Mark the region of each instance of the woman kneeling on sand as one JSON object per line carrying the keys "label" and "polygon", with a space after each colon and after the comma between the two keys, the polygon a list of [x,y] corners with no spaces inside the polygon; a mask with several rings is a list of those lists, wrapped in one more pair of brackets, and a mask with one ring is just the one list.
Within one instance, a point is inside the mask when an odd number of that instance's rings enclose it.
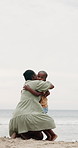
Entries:
{"label": "woman kneeling on sand", "polygon": [[[10,120],[9,127],[9,133],[12,138],[20,137],[24,139],[28,139],[32,138],[38,140],[42,140],[43,138],[42,130],[46,135],[47,136],[46,140],[52,140],[52,141],[56,139],[57,137],[57,136],[51,129],[55,128],[56,127],[53,119],[49,116],[43,112],[43,109],[39,102],[41,98],[39,97],[41,96],[35,96],[28,91],[24,90],[22,90],[20,101],[17,106],[14,112],[12,119]],[[48,89],[52,89],[54,86],[49,82],[48,81],[36,80],[36,76],[35,72],[31,70],[26,70],[23,75],[25,79],[25,84],[23,85],[29,85],[32,89],[37,91],[40,92],[44,92],[48,90]]]}

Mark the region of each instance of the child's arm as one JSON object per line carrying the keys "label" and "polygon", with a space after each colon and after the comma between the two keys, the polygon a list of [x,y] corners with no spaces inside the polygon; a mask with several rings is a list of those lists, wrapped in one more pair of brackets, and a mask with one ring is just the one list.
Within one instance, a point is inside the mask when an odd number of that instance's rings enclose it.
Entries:
{"label": "child's arm", "polygon": [[33,95],[38,96],[42,95],[42,92],[38,92],[29,87],[29,85],[25,85],[23,88],[23,89],[28,91],[33,94]]}
{"label": "child's arm", "polygon": [[51,94],[50,93],[49,90],[48,92],[47,90],[44,94],[45,98],[46,97]]}

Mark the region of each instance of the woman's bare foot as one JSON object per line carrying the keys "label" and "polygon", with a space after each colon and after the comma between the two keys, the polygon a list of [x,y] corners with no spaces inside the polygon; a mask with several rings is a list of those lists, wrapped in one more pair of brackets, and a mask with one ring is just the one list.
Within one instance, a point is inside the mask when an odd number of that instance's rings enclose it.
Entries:
{"label": "woman's bare foot", "polygon": [[25,133],[21,133],[23,134],[20,134],[20,136],[23,140],[27,140],[30,139],[30,136]]}
{"label": "woman's bare foot", "polygon": [[16,133],[14,132],[11,136],[12,139],[15,139],[16,137]]}

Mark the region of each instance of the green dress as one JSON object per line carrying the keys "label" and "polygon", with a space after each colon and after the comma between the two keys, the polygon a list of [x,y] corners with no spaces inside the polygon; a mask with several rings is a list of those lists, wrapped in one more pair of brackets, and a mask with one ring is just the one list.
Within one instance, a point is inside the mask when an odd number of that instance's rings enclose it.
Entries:
{"label": "green dress", "polygon": [[[48,115],[43,112],[43,109],[40,103],[38,102],[40,101],[40,97],[35,96],[28,91],[24,90],[22,90],[20,101],[17,106],[13,114],[13,116],[9,123],[9,132],[10,136],[15,132],[19,134],[20,133],[25,133],[29,131],[39,131],[47,129],[52,129],[56,127],[53,119]],[[25,85],[29,85],[31,88],[40,92],[45,91],[49,89],[51,84],[50,82],[46,81],[45,82],[41,80],[27,80],[25,83]]]}

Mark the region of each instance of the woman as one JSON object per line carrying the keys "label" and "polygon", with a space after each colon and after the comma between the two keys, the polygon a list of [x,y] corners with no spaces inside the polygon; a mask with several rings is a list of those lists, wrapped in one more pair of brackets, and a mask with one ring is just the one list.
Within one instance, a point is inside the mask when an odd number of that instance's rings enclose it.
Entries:
{"label": "woman", "polygon": [[[39,96],[35,96],[28,91],[24,90],[22,90],[20,101],[17,106],[13,115],[13,117],[10,121],[9,126],[9,133],[12,138],[15,138],[17,135],[23,137],[21,138],[27,139],[32,138],[41,140],[43,137],[42,133],[40,132],[43,131],[47,136],[47,140],[55,140],[57,136],[51,129],[55,128],[55,124],[53,119],[49,116],[43,112],[43,109],[39,102],[40,101],[40,97]],[[53,88],[53,85],[49,82],[45,81],[45,82],[41,80],[36,80],[36,76],[35,72],[31,70],[27,70],[23,75],[26,81],[24,85],[28,85],[33,89],[40,92],[43,92]]]}

